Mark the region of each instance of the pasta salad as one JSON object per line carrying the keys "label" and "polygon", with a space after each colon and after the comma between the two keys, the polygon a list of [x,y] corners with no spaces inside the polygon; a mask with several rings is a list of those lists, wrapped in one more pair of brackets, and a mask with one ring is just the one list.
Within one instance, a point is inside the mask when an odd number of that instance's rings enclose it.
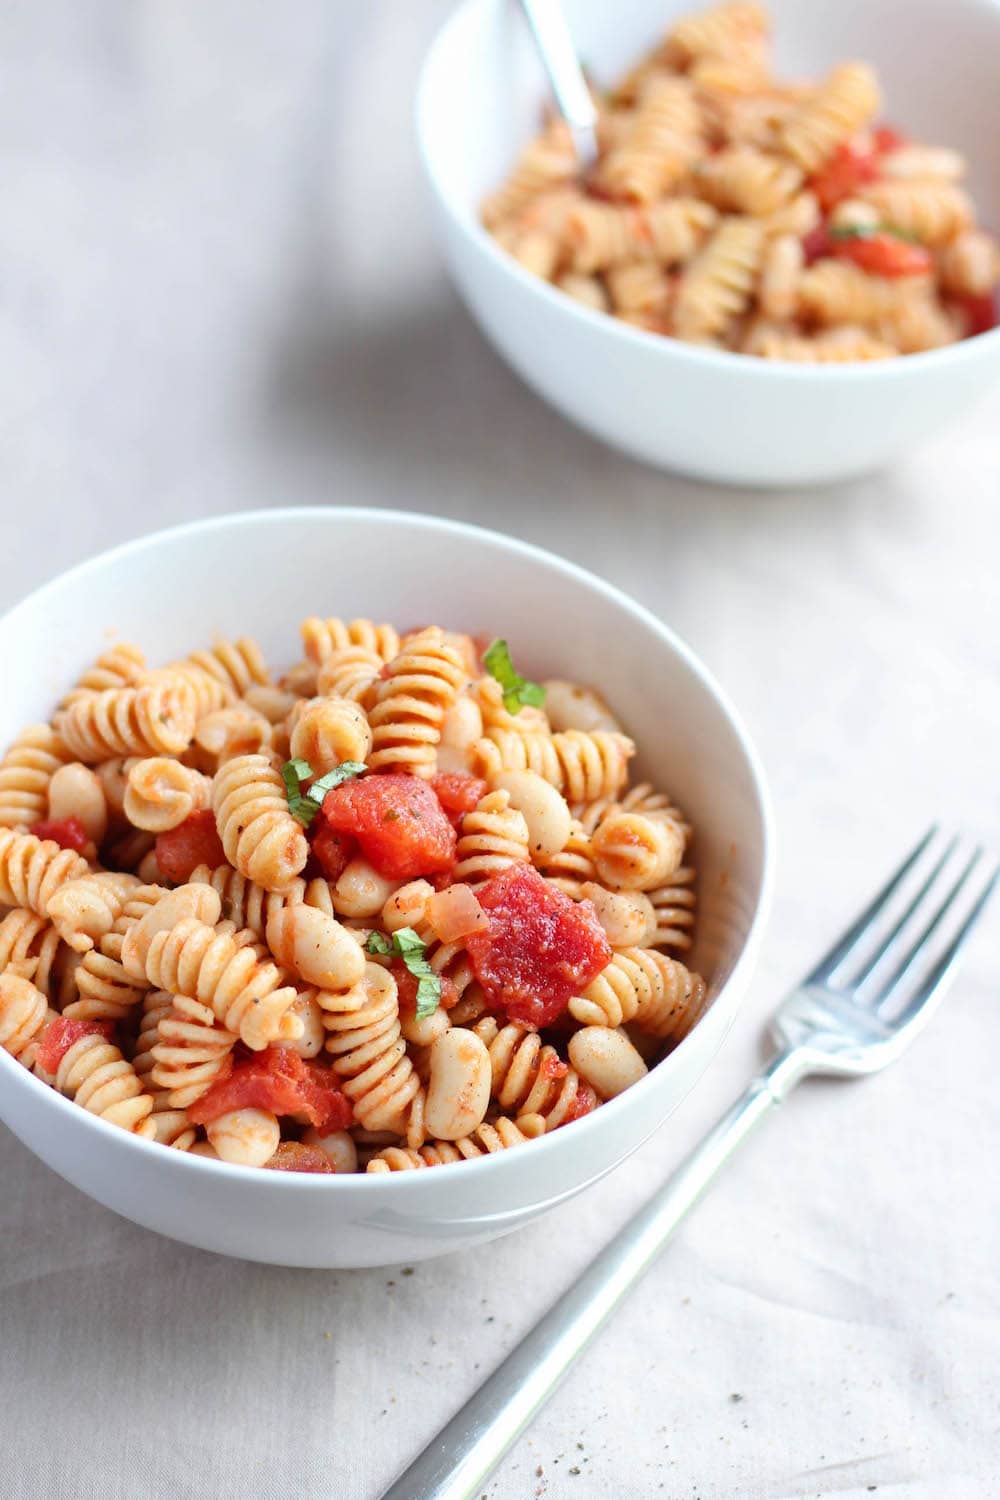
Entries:
{"label": "pasta salad", "polygon": [[0,1045],[39,1078],[94,1115],[163,1146],[246,1166],[305,1172],[396,1172],[473,1159],[568,1126],[633,1084],[693,1026],[706,1002],[706,983],[682,961],[691,947],[696,897],[687,820],[666,793],[628,777],[635,746],[598,693],[563,680],[533,683],[517,671],[507,646],[430,626],[400,635],[390,624],[312,617],[302,623],[303,660],[277,680],[253,640],[224,641],[163,668],[149,668],[140,648],[123,644],[105,653],[66,696],[48,723],[27,727],[0,762]]}

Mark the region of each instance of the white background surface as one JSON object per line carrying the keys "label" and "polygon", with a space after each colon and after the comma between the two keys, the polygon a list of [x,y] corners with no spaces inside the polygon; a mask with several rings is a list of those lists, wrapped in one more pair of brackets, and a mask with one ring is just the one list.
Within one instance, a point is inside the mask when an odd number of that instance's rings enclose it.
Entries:
{"label": "white background surface", "polygon": [[[234,1263],[176,1246],[116,1219],[49,1173],[6,1133],[0,1136],[0,1490],[5,1500],[373,1499],[711,1122],[759,1060],[762,1025],[774,1001],[937,811],[998,842],[1000,398],[890,473],[844,490],[779,496],[709,490],[630,465],[567,427],[519,386],[485,346],[448,290],[429,236],[410,138],[409,99],[417,62],[447,3],[261,4],[160,0],[124,5],[52,2],[1,15],[0,377],[3,381],[0,605],[90,552],[171,521],[284,501],[399,505],[487,523],[563,552],[629,590],[674,625],[718,673],[746,714],[773,779],[781,844],[777,902],[763,961],[746,1010],[710,1075],[656,1139],[612,1178],[535,1226],[481,1252],[400,1271],[305,1273]],[[808,1085],[749,1146],[485,1492],[493,1500],[629,1497],[700,1500],[887,1495],[915,1500],[978,1500],[998,1494],[1000,1297],[998,916],[992,916],[936,1025],[894,1071],[864,1085]]]}

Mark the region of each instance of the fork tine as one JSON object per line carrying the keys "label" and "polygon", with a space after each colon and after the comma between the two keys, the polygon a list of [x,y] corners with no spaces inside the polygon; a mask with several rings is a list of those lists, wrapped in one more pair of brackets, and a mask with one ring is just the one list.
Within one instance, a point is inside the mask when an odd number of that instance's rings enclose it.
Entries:
{"label": "fork tine", "polygon": [[[927,975],[896,1023],[901,1028],[910,1024],[921,1012],[930,1010],[930,1002],[942,996],[949,984],[960,952],[990,899],[1000,877],[1000,866],[995,861],[990,877],[950,943]],[[919,960],[926,946],[926,939],[937,924],[939,917],[915,949],[910,959],[880,1002],[880,1007],[888,1008],[893,998],[904,986],[910,971]],[[981,862],[984,853],[980,852],[965,873]],[[951,897],[943,909],[942,914],[950,908]],[[960,886],[966,882],[963,874]]]}
{"label": "fork tine", "polygon": [[[956,834],[950,840],[925,879],[893,927],[859,972],[852,974],[850,985],[852,991],[862,990],[891,953],[903,931],[922,905],[958,846],[960,838]],[[948,899],[952,899],[953,891]]]}
{"label": "fork tine", "polygon": [[881,911],[897,892],[939,831],[939,825],[935,822],[911,853],[847,931],[840,937],[806,977],[804,984],[818,984],[827,983],[869,928]]}

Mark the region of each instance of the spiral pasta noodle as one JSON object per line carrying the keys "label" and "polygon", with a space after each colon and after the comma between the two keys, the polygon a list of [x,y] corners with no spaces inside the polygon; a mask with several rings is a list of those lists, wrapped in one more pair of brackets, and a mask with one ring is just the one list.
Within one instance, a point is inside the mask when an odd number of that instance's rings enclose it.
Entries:
{"label": "spiral pasta noodle", "polygon": [[132,1065],[114,1044],[98,1034],[89,1034],[81,1037],[69,1047],[60,1061],[55,1077],[55,1087],[82,1107],[111,1123],[149,1139],[155,1137],[155,1128],[149,1118],[153,1109],[153,1098],[145,1092]]}
{"label": "spiral pasta noodle", "polygon": [[8,906],[27,908],[41,917],[48,917],[49,902],[62,885],[90,874],[90,866],[82,857],[50,840],[42,840],[33,835],[0,828],[0,902]]}
{"label": "spiral pasta noodle", "polygon": [[614,797],[623,788],[627,775],[627,763],[635,748],[629,737],[614,732],[569,730],[550,735],[521,735],[496,729],[477,742],[472,751],[474,769],[489,782],[504,771],[531,770],[563,792],[569,803],[585,802],[601,797]]}
{"label": "spiral pasta noodle", "polygon": [[54,773],[72,758],[58,734],[47,724],[31,725],[21,733],[0,761],[0,827],[25,828],[44,819],[47,815],[49,787]]}
{"label": "spiral pasta noodle", "polygon": [[290,814],[282,778],[263,754],[236,756],[222,766],[213,780],[212,803],[218,830],[228,860],[244,876],[271,891],[286,891],[307,862],[308,847],[302,828]]}
{"label": "spiral pasta noodle", "polygon": [[293,1041],[301,1034],[301,1024],[291,1013],[297,997],[295,987],[281,983],[283,976],[275,964],[258,960],[250,946],[240,946],[234,937],[191,917],[182,919],[175,927],[154,934],[145,961],[145,972],[152,986],[201,1001],[227,1030],[237,1033],[246,1046],[258,1051],[273,1042]]}
{"label": "spiral pasta noodle", "polygon": [[[242,637],[234,641],[221,639],[209,650],[199,650],[191,653],[187,661],[218,682],[232,698],[241,698],[254,685],[269,686],[272,680],[259,645],[252,638]],[[216,702],[215,707],[225,706]]]}
{"label": "spiral pasta noodle", "polygon": [[142,650],[134,644],[122,643],[99,655],[94,664],[83,673],[74,688],[63,698],[61,706],[66,707],[89,694],[137,686],[146,675],[146,659]]}
{"label": "spiral pasta noodle", "polygon": [[360,618],[346,622],[336,617],[322,618],[310,615],[300,626],[305,656],[317,666],[321,666],[332,654],[351,648],[360,648],[378,657],[381,665],[389,661],[398,654],[400,643],[398,634],[391,624],[377,624],[369,619]]}
{"label": "spiral pasta noodle", "polygon": [[673,321],[678,336],[689,341],[702,341],[723,333],[732,320],[740,316],[749,306],[763,251],[763,234],[760,224],[753,219],[732,217],[724,220],[686,271],[677,292],[673,310]]}
{"label": "spiral pasta noodle", "polygon": [[211,1006],[182,994],[173,995],[171,1008],[159,1015],[156,1039],[151,1048],[153,1063],[150,1076],[154,1085],[166,1091],[168,1104],[175,1109],[185,1109],[217,1081],[237,1040],[237,1034],[220,1025]]}
{"label": "spiral pasta noodle", "polygon": [[168,674],[158,680],[133,687],[85,694],[56,714],[54,724],[73,757],[87,764],[95,764],[116,755],[181,754],[192,741],[196,721],[194,691],[184,679]]}
{"label": "spiral pasta noodle", "polygon": [[632,948],[618,951],[601,975],[579,996],[570,1000],[569,1011],[580,1024],[616,1027],[631,1022],[660,1039],[679,1040],[696,1020],[705,999],[705,981],[679,962],[651,949]]}
{"label": "spiral pasta noodle", "polygon": [[44,992],[23,975],[7,971],[0,974],[0,1046],[26,1067],[33,1067],[35,1050],[47,1022],[53,1015]]}
{"label": "spiral pasta noodle", "polygon": [[613,890],[648,890],[662,884],[680,865],[684,847],[684,836],[668,818],[623,809],[611,810],[602,820],[591,837],[591,850],[599,881]]}
{"label": "spiral pasta noodle", "polygon": [[365,968],[365,1001],[355,1010],[324,1018],[328,1033],[326,1047],[358,1122],[367,1130],[391,1130],[403,1134],[410,1111],[420,1090],[420,1081],[401,1035],[396,984],[389,972],[370,963]]}
{"label": "spiral pasta noodle", "polygon": [[669,883],[648,892],[656,917],[655,935],[648,946],[655,947],[669,947],[685,950],[691,947],[695,918],[696,896],[694,888],[695,870],[689,866],[682,866],[673,873]]}
{"label": "spiral pasta noodle", "polygon": [[60,936],[51,922],[28,910],[16,908],[5,915],[0,923],[0,973],[12,972],[30,980],[50,1000],[55,993],[57,981],[54,971],[60,948]]}
{"label": "spiral pasta noodle", "polygon": [[128,901],[141,885],[136,876],[118,872],[89,873],[61,885],[48,900],[48,912],[64,942],[75,951],[86,953],[101,938],[111,930],[124,911]]}
{"label": "spiral pasta noodle", "polygon": [[880,106],[879,88],[873,70],[864,62],[848,62],[835,68],[816,94],[803,100],[799,106],[781,125],[779,132],[782,147],[805,172],[813,172],[831,156],[837,147],[874,118]]}
{"label": "spiral pasta noodle", "polygon": [[445,642],[441,631],[432,627],[412,638],[387,665],[385,679],[376,687],[374,704],[368,715],[372,733],[372,749],[368,763],[372,769],[405,771],[429,779],[436,769],[436,750],[446,712],[453,704],[467,674],[457,651]]}
{"label": "spiral pasta noodle", "polygon": [[393,1172],[445,1165],[496,1153],[527,1142],[528,1138],[513,1121],[502,1116],[485,1123],[467,1137],[454,1141],[430,1141],[418,1149],[390,1146],[382,1148],[367,1163],[366,1171],[373,1174]]}
{"label": "spiral pasta noodle", "polygon": [[[488,1049],[492,1071],[492,1093],[497,1104],[504,1113],[514,1113],[519,1127],[528,1134],[540,1133],[557,1128],[572,1116],[580,1087],[580,1079],[575,1070],[563,1063],[554,1047],[543,1043],[538,1033],[514,1024],[501,1027],[493,1016],[478,1021],[473,1029]],[[526,1127],[523,1118],[531,1116],[530,1124]]]}
{"label": "spiral pasta noodle", "polygon": [[510,864],[530,859],[528,826],[522,813],[511,807],[509,793],[499,790],[486,794],[472,811],[465,815],[457,847],[453,879],[472,885],[480,884]]}

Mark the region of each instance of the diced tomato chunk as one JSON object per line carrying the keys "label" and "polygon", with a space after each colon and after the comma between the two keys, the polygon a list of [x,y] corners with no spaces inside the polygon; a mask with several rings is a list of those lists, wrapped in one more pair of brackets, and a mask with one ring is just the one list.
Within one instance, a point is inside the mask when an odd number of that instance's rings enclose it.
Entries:
{"label": "diced tomato chunk", "polygon": [[840,146],[825,166],[810,181],[810,185],[824,211],[828,212],[838,203],[851,196],[866,184],[874,180],[878,174],[878,164],[876,153],[845,143]]}
{"label": "diced tomato chunk", "polygon": [[570,998],[586,987],[611,960],[611,949],[590,901],[575,903],[540,877],[531,865],[518,863],[496,874],[476,893],[489,921],[488,931],[470,934],[466,944],[477,977],[491,1003],[515,1022],[540,1028],[552,1023],[564,1010]]}
{"label": "diced tomato chunk", "polygon": [[84,1036],[99,1035],[110,1041],[114,1030],[113,1021],[81,1020],[59,1017],[50,1022],[45,1029],[36,1054],[36,1059],[41,1068],[49,1074],[55,1074],[65,1055],[74,1044]]}
{"label": "diced tomato chunk", "polygon": [[871,274],[892,278],[927,274],[933,267],[933,258],[926,248],[909,242],[888,231],[879,231],[871,234],[847,236],[843,238],[833,237],[832,254],[837,258],[848,260]]}
{"label": "diced tomato chunk", "polygon": [[353,1121],[351,1105],[340,1089],[336,1077],[328,1067],[302,1058],[290,1048],[271,1046],[248,1060],[237,1062],[228,1076],[214,1084],[188,1108],[191,1123],[205,1124],[231,1111],[246,1108],[266,1109],[277,1115],[302,1115],[318,1129],[323,1131],[343,1129]]}
{"label": "diced tomato chunk", "polygon": [[827,224],[821,223],[803,237],[802,243],[806,264],[811,265],[816,261],[831,254],[832,242]]}
{"label": "diced tomato chunk", "polygon": [[955,302],[963,316],[966,328],[966,336],[970,337],[990,331],[997,326],[998,321],[996,304],[993,296],[989,294],[978,296],[967,296],[955,298]]}
{"label": "diced tomato chunk", "polygon": [[57,820],[42,820],[30,826],[30,832],[40,839],[54,841],[64,849],[82,853],[90,841],[87,832],[79,817],[72,815],[66,818]]}
{"label": "diced tomato chunk", "polygon": [[179,885],[187,882],[193,870],[202,863],[213,869],[226,863],[226,857],[217,829],[214,813],[209,809],[193,812],[176,827],[157,835],[155,848],[157,864],[164,878]]}
{"label": "diced tomato chunk", "polygon": [[574,1102],[561,1124],[567,1124],[586,1115],[598,1107],[598,1100],[595,1090],[588,1084],[580,1081]]}
{"label": "diced tomato chunk", "polygon": [[[395,960],[390,967],[397,984],[399,1007],[402,1014],[411,1016],[415,1015],[418,981],[406,967],[402,960]],[[441,994],[439,1004],[442,1009],[449,1010],[458,1002],[459,994],[455,983],[445,975],[441,977]]]}
{"label": "diced tomato chunk", "polygon": [[[311,860],[318,868],[318,873],[328,881],[334,883],[338,880],[357,851],[357,844],[354,839],[333,829],[320,814],[314,819],[310,841]],[[311,878],[313,873],[307,868],[306,874]]]}
{"label": "diced tomato chunk", "polygon": [[456,834],[430,784],[418,777],[390,772],[347,781],[332,789],[324,799],[321,815],[330,829],[355,836],[366,859],[381,874],[390,879],[406,880],[450,869],[455,859]]}
{"label": "diced tomato chunk", "polygon": [[908,138],[890,125],[885,124],[875,128],[873,138],[875,150],[880,154],[887,154],[897,150],[908,144]]}
{"label": "diced tomato chunk", "polygon": [[439,773],[432,778],[431,785],[451,822],[457,826],[464,814],[473,810],[479,801],[486,793],[487,783],[481,779],[458,773]]}
{"label": "diced tomato chunk", "polygon": [[335,1170],[331,1162],[324,1152],[317,1147],[294,1141],[283,1141],[279,1145],[274,1155],[265,1165],[271,1170],[327,1174],[332,1174]]}

